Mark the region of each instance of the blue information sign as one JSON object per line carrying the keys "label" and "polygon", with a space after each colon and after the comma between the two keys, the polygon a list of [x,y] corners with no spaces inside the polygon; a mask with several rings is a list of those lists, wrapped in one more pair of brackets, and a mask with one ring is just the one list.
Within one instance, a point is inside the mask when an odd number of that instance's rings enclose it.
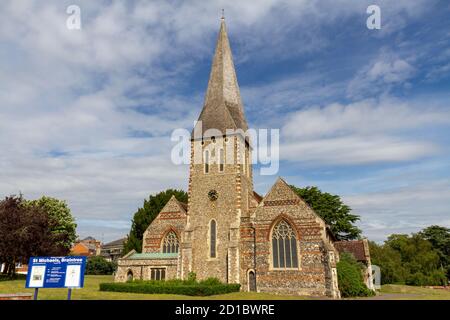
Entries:
{"label": "blue information sign", "polygon": [[26,288],[81,288],[84,284],[84,276],[86,261],[86,257],[80,256],[69,256],[65,257],[31,257],[29,261],[27,278],[26,283]]}

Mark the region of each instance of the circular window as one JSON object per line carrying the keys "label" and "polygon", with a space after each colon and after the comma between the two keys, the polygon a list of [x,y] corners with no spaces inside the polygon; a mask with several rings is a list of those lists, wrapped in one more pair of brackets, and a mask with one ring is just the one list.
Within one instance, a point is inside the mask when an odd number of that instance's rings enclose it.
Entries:
{"label": "circular window", "polygon": [[218,196],[218,194],[216,190],[210,190],[208,193],[208,198],[212,201],[213,201],[217,200]]}

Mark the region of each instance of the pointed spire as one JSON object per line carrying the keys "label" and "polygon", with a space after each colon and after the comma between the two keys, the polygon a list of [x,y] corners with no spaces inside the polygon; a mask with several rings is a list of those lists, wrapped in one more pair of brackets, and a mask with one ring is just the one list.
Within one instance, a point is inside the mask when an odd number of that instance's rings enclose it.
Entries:
{"label": "pointed spire", "polygon": [[232,54],[227,34],[224,16],[222,15],[220,28],[211,70],[203,109],[198,120],[202,122],[203,133],[209,129],[219,129],[224,135],[227,129],[242,129],[246,131],[248,127],[244,114],[237,78],[234,66]]}

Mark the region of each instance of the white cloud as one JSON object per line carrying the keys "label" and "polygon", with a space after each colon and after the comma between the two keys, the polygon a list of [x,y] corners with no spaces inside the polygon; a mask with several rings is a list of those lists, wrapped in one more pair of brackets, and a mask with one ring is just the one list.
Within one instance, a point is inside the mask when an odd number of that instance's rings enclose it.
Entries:
{"label": "white cloud", "polygon": [[375,94],[385,92],[390,90],[396,86],[405,86],[410,79],[413,78],[416,73],[416,68],[412,65],[413,61],[408,61],[396,56],[395,54],[382,51],[380,55],[368,63],[366,67],[360,70],[349,84],[347,90],[347,95],[350,97],[356,97],[356,98],[370,94]]}
{"label": "white cloud", "polygon": [[281,158],[293,161],[302,161],[317,165],[325,164],[336,165],[344,165],[390,162],[408,161],[436,154],[440,148],[435,142],[417,138],[414,134],[404,134],[429,126],[450,125],[450,109],[446,107],[424,107],[400,101],[387,97],[377,100],[365,100],[345,105],[335,103],[324,107],[310,107],[290,114],[282,130],[283,141],[280,153]]}
{"label": "white cloud", "polygon": [[[82,15],[82,31],[69,31],[66,27],[66,9],[73,1],[50,1],[10,0],[2,1],[0,13],[0,170],[0,194],[23,192],[26,197],[35,198],[45,194],[68,200],[74,214],[80,221],[80,233],[104,231],[111,233],[106,239],[119,236],[118,225],[127,221],[148,194],[169,187],[185,187],[187,182],[187,167],[173,167],[168,160],[170,145],[168,133],[174,128],[182,127],[189,128],[201,106],[204,92],[194,92],[184,95],[176,93],[181,86],[186,91],[186,74],[190,75],[194,64],[210,57],[219,22],[220,9],[224,7],[232,42],[239,43],[237,59],[257,56],[267,60],[321,50],[331,43],[320,31],[321,26],[364,14],[367,3],[350,0],[332,1],[288,1],[264,0],[256,2],[230,1],[191,1],[187,3],[160,1],[78,1]],[[269,85],[257,89],[273,89],[265,97],[268,103],[280,109],[299,101],[309,102],[316,95],[330,98],[342,89],[342,83],[319,88],[320,79],[312,78],[303,82],[293,79],[286,80],[277,87]],[[402,0],[395,3],[389,13],[394,16],[406,10],[409,17],[420,15],[428,1],[414,1]],[[400,62],[379,67],[377,78],[392,79],[406,72],[408,68]],[[417,152],[412,144],[402,145],[405,153],[414,156]],[[333,142],[322,145],[326,155],[338,145]],[[383,138],[392,149],[399,140]],[[288,41],[293,32],[302,42]],[[258,94],[250,88],[247,92],[251,100]],[[142,139],[132,135],[136,132],[149,136]],[[111,221],[110,225],[99,226],[101,220]],[[380,146],[380,140],[375,140],[371,145]],[[122,236],[130,225],[124,224]],[[135,112],[142,107],[147,113]],[[353,154],[362,160],[364,155]]]}
{"label": "white cloud", "polygon": [[364,230],[366,235],[370,238],[377,241],[385,240],[387,236],[393,233],[406,233],[417,232],[421,229],[434,224],[450,227],[449,215],[450,199],[450,181],[446,180],[425,181],[423,184],[373,192],[344,197],[343,199],[353,210],[357,214],[361,216],[361,226]]}

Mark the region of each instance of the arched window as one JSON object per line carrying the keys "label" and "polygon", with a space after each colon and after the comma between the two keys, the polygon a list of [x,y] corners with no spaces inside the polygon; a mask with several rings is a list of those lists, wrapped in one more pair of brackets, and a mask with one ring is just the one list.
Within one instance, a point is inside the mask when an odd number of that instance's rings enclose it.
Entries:
{"label": "arched window", "polygon": [[133,273],[130,269],[127,274],[127,281],[133,281]]}
{"label": "arched window", "polygon": [[274,228],[272,232],[272,248],[273,268],[285,269],[290,268],[298,268],[297,244],[297,240],[294,232],[292,228],[285,220],[281,220]]}
{"label": "arched window", "polygon": [[242,163],[243,172],[245,175],[246,171],[246,155],[245,142],[244,144],[244,149],[242,155],[241,153]]}
{"label": "arched window", "polygon": [[223,172],[224,170],[225,159],[224,158],[224,149],[219,149],[219,172]]}
{"label": "arched window", "polygon": [[215,258],[216,256],[216,222],[215,220],[211,220],[210,225],[210,256],[211,258]]}
{"label": "arched window", "polygon": [[167,233],[167,234],[163,241],[162,250],[163,253],[178,253],[179,249],[179,242],[175,232],[171,231]]}
{"label": "arched window", "polygon": [[209,173],[209,150],[205,150],[204,155],[204,169],[205,173]]}

